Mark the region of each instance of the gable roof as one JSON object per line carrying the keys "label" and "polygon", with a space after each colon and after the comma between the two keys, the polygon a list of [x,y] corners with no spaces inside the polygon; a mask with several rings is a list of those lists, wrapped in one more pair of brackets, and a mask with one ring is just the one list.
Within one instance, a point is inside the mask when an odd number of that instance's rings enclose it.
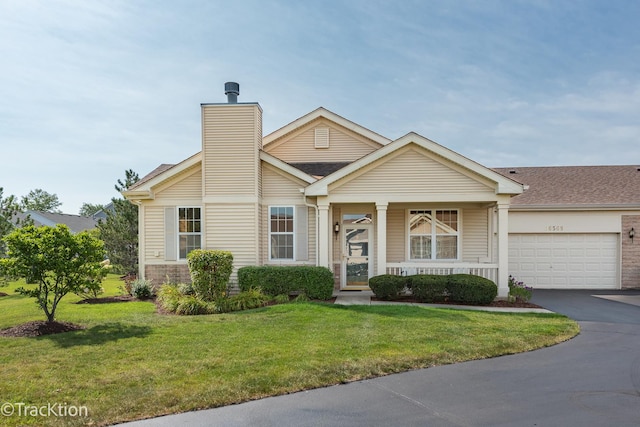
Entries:
{"label": "gable roof", "polygon": [[126,198],[141,199],[154,199],[152,188],[201,163],[202,155],[202,151],[196,154],[175,165],[169,164],[162,164],[156,168],[133,185],[128,190],[121,192]]}
{"label": "gable roof", "polygon": [[343,127],[361,135],[382,145],[390,144],[391,140],[379,134],[357,124],[322,107],[320,107],[315,110],[297,119],[292,122],[268,135],[263,137],[263,147],[321,117],[323,117],[338,124]]}
{"label": "gable roof", "polygon": [[28,212],[18,214],[17,216],[21,221],[30,218],[36,227],[43,226],[47,226],[54,227],[58,224],[66,224],[73,233],[78,233],[86,230],[90,230],[96,228],[98,222],[91,217],[86,217],[77,215],[39,211],[26,211]]}
{"label": "gable roof", "polygon": [[512,208],[519,208],[598,207],[640,207],[640,167],[636,166],[554,166],[552,167],[530,167],[496,168],[495,171],[524,184],[528,187],[524,193],[513,198],[511,202]]}
{"label": "gable roof", "polygon": [[352,162],[304,162],[306,163],[298,162],[291,162],[290,165],[312,176],[319,177],[323,177],[328,175],[346,166]]}
{"label": "gable roof", "polygon": [[504,176],[469,159],[416,133],[412,131],[406,135],[391,143],[357,160],[329,175],[312,184],[306,188],[305,194],[308,196],[320,196],[328,194],[329,185],[345,177],[409,144],[415,144],[472,172],[497,184],[496,194],[519,194],[523,192],[523,185],[514,180]]}

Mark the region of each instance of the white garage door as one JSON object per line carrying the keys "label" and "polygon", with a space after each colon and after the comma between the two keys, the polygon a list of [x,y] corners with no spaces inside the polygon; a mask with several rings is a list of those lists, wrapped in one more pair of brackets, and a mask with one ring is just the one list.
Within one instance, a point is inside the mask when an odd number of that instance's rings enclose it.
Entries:
{"label": "white garage door", "polygon": [[618,239],[617,234],[607,234],[510,234],[509,239],[509,273],[517,279],[534,288],[563,289],[618,289]]}

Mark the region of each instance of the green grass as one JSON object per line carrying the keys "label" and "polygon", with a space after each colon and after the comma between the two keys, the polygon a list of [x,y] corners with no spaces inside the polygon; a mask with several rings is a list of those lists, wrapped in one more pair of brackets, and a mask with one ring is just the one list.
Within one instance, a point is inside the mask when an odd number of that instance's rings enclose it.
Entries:
{"label": "green grass", "polygon": [[[330,385],[419,368],[526,351],[564,341],[579,333],[577,324],[563,316],[535,314],[507,314],[400,306],[338,306],[314,303],[286,304],[230,314],[186,317],[157,315],[152,302],[132,302],[92,305],[75,303],[79,298],[70,294],[62,300],[57,315],[58,320],[83,324],[86,330],[35,338],[0,338],[0,402],[23,402],[30,405],[63,404],[88,407],[89,418],[4,417],[0,422],[10,426],[25,425],[102,425],[184,411],[220,406],[263,397]],[[45,317],[32,300],[13,293],[16,283],[0,290],[11,295],[0,299],[0,329]],[[105,286],[107,296],[117,294],[118,280],[111,276]]]}

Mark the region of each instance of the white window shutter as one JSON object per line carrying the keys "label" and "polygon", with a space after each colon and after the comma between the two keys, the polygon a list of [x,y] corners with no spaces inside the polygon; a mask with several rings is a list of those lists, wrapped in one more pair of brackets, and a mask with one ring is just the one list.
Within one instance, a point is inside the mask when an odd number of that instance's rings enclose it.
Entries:
{"label": "white window shutter", "polygon": [[315,145],[314,145],[316,149],[321,148],[329,148],[329,128],[325,128],[317,127],[319,128],[315,128]]}
{"label": "white window shutter", "polygon": [[175,207],[166,207],[164,211],[165,227],[165,260],[169,261],[173,261],[177,260],[177,234],[176,230],[177,226],[176,211]]}
{"label": "white window shutter", "polygon": [[295,221],[295,259],[298,261],[307,261],[309,257],[308,244],[308,210],[307,206],[296,206]]}

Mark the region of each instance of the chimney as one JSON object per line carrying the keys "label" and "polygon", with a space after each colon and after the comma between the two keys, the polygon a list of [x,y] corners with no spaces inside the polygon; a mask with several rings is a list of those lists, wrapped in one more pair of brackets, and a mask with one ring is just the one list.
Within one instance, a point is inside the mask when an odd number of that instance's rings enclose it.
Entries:
{"label": "chimney", "polygon": [[227,95],[229,105],[230,104],[236,104],[237,102],[237,98],[239,94],[239,84],[235,82],[226,82],[225,85],[225,95]]}

